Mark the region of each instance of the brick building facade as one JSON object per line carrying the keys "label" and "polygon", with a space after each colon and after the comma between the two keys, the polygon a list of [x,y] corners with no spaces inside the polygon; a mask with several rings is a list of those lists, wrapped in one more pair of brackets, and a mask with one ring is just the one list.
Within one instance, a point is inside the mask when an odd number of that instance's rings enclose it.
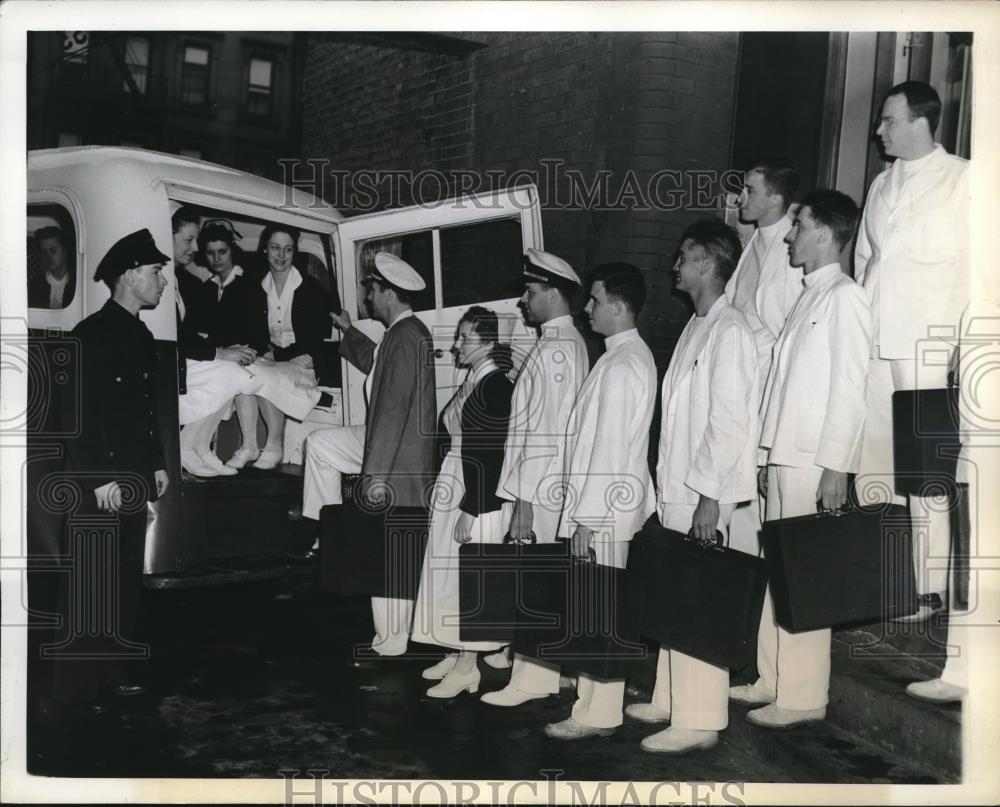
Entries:
{"label": "brick building facade", "polygon": [[[442,53],[333,34],[308,35],[303,78],[302,156],[330,161],[329,167],[348,172],[409,170],[442,172],[454,192],[460,190],[462,170],[480,179],[479,190],[489,189],[492,176],[509,178],[519,170],[539,185],[546,248],[583,270],[605,260],[628,260],[644,268],[650,293],[639,326],[663,371],[689,312],[683,301],[673,295],[669,271],[682,229],[718,203],[718,174],[730,167],[739,44],[737,33],[469,33],[470,53]],[[384,187],[373,209],[425,200],[427,192],[444,193],[430,181],[396,195]],[[350,188],[327,186],[325,196],[350,213]]]}

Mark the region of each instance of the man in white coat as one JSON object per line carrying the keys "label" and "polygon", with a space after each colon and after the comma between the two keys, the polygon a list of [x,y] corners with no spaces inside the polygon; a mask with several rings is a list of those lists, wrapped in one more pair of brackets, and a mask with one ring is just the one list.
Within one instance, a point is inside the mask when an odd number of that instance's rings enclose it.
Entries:
{"label": "man in white coat", "polygon": [[[791,267],[784,238],[791,226],[788,210],[798,189],[799,175],[794,163],[784,157],[759,158],[746,173],[740,204],[740,221],[755,224],[755,230],[744,248],[734,273],[726,285],[726,295],[730,303],[744,315],[754,335],[758,373],[758,394],[762,397],[771,365],[773,347],[795,302],[803,289],[801,270]],[[760,550],[761,503],[755,496],[734,510],[729,530],[731,547],[754,554]]]}
{"label": "man in white coat", "polygon": [[[868,295],[876,322],[871,359],[867,425],[857,485],[861,501],[893,500],[905,505],[905,498],[893,495],[894,472],[891,399],[895,390],[946,388],[948,384],[949,356],[958,342],[959,320],[969,298],[968,240],[969,194],[968,161],[946,153],[933,139],[942,104],[935,90],[923,82],[909,81],[892,88],[883,105],[878,130],[886,156],[897,160],[874,180],[868,194],[855,252],[855,276]],[[908,500],[914,527],[914,552],[920,608],[915,618],[925,618],[943,606],[946,596],[950,530],[948,497],[912,495]]]}
{"label": "man in white coat", "polygon": [[[508,532],[515,541],[528,540],[533,533],[540,543],[555,543],[562,509],[565,436],[572,408],[588,372],[588,356],[585,341],[573,322],[570,305],[581,280],[569,264],[555,255],[531,248],[526,253],[524,272],[525,290],[520,301],[527,323],[539,327],[539,339],[527,356],[519,372],[513,394],[510,424],[497,495],[515,502]],[[515,653],[510,681],[504,689],[482,695],[484,703],[509,707],[559,692],[559,666]]]}
{"label": "man in white coat", "polygon": [[[774,360],[766,391],[760,444],[767,452],[766,521],[816,513],[818,507],[829,511],[844,506],[848,496],[848,475],[858,469],[865,422],[868,357],[872,341],[872,314],[864,290],[841,270],[839,252],[852,237],[859,210],[851,198],[834,190],[818,190],[804,197],[787,238],[793,265],[803,268],[805,288],[775,346]],[[765,598],[758,637],[758,680],[752,685],[731,688],[729,697],[740,702],[761,706],[747,714],[747,721],[768,728],[786,728],[825,718],[830,674],[831,629],[790,633],[776,624],[769,592]]]}
{"label": "man in white coat", "polygon": [[[634,326],[645,299],[645,283],[639,268],[627,263],[608,263],[596,267],[591,276],[590,294],[586,309],[593,330],[605,337],[606,352],[598,359],[580,391],[567,432],[566,448],[568,500],[558,532],[571,540],[572,555],[585,560],[592,553],[597,564],[624,569],[630,541],[655,508],[655,496],[647,458],[650,425],[655,404],[656,370],[651,352]],[[607,680],[581,673],[578,680],[577,696],[570,718],[545,726],[546,735],[561,740],[613,733],[621,723],[625,679]]]}
{"label": "man in white coat", "polygon": [[[741,251],[736,232],[716,218],[693,223],[684,233],[674,270],[675,288],[688,294],[696,310],[677,343],[663,382],[661,396],[661,428],[657,472],[658,506],[661,525],[704,542],[715,542],[716,530],[726,533],[736,504],[756,495],[758,380],[754,334],[744,315],[729,303],[724,289]],[[628,705],[624,713],[647,723],[671,721],[671,727],[643,739],[641,746],[648,751],[677,754],[716,745],[719,731],[728,725],[729,670],[694,658],[669,647],[660,648],[652,702]]]}

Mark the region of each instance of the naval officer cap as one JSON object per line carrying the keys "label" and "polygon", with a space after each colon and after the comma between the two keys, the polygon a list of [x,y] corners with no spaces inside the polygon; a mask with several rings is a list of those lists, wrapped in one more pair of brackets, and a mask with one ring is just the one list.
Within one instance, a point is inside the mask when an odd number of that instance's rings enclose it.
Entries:
{"label": "naval officer cap", "polygon": [[374,258],[375,268],[365,281],[379,280],[404,291],[420,291],[426,288],[426,283],[411,265],[392,254],[387,252],[377,252]]}
{"label": "naval officer cap", "polygon": [[109,282],[131,269],[146,265],[159,265],[167,263],[170,259],[157,248],[154,240],[148,229],[142,229],[123,237],[114,244],[99,263],[93,280]]}
{"label": "naval officer cap", "polygon": [[524,260],[523,276],[525,281],[534,282],[542,282],[564,287],[571,286],[577,287],[581,285],[581,280],[571,266],[564,260],[550,253],[528,247]]}

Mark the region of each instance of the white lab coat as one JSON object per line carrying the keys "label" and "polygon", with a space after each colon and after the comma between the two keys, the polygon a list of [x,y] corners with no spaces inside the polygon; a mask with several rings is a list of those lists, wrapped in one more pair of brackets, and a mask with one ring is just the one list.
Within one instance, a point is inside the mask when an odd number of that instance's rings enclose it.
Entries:
{"label": "white lab coat", "polygon": [[864,291],[836,263],[827,265],[804,277],[805,290],[797,302],[775,347],[773,366],[765,394],[761,446],[769,451],[767,464],[806,468],[822,467],[841,472],[853,472],[858,469],[866,412],[866,394],[869,358],[872,342],[872,316]]}
{"label": "white lab coat", "polygon": [[[726,287],[726,296],[730,303],[736,305],[747,318],[757,347],[758,395],[763,395],[772,359],[773,347],[782,330],[791,310],[803,289],[803,269],[790,266],[788,251],[783,239],[793,224],[787,216],[768,228],[756,228],[746,244],[736,268]],[[754,260],[755,251],[765,243],[754,290],[743,290],[740,285],[749,282],[747,264]],[[752,296],[756,317],[739,305],[748,294]]]}
{"label": "white lab coat", "polygon": [[758,434],[758,392],[757,359],[753,333],[744,316],[722,294],[703,318],[692,317],[679,339],[663,381],[661,396],[662,407],[660,441],[656,475],[659,502],[696,505],[701,494],[725,504],[749,500],[756,495],[756,467]]}
{"label": "white lab coat", "polygon": [[595,364],[580,391],[567,429],[567,499],[559,532],[568,538],[579,525],[595,530],[594,542],[629,542],[655,508],[655,492],[648,467],[648,440],[656,393],[656,370],[651,352],[636,330],[629,330],[606,338],[606,351]]}
{"label": "white lab coat", "polygon": [[[868,193],[855,251],[855,276],[867,293],[876,323],[876,342],[882,359],[914,359],[917,340],[940,337],[952,344],[957,342],[959,319],[968,301],[969,186],[968,161],[948,154],[939,144],[924,164],[902,184],[904,160],[898,160],[874,180]],[[899,182],[902,186],[897,200],[890,206],[892,189]]]}
{"label": "white lab coat", "polygon": [[569,314],[549,321],[542,326],[540,337],[522,364],[513,392],[510,423],[497,495],[508,500],[519,499],[533,504],[535,537],[542,542],[554,542],[563,504],[562,491],[566,429],[578,393],[588,373],[588,357],[585,343]]}

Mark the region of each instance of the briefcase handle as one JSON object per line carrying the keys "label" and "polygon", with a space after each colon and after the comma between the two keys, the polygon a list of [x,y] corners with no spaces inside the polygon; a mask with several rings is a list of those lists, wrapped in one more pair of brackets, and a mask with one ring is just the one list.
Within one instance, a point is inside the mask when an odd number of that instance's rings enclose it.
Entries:
{"label": "briefcase handle", "polygon": [[852,513],[857,509],[853,501],[848,500],[844,505],[839,508],[833,509],[823,509],[821,502],[817,501],[817,511],[816,518],[831,516],[838,517]]}
{"label": "briefcase handle", "polygon": [[505,535],[503,539],[503,544],[516,544],[520,545],[529,544],[536,544],[537,542],[536,534],[532,530],[526,539],[515,539],[511,536],[509,530]]}
{"label": "briefcase handle", "polygon": [[721,531],[717,529],[715,532],[715,540],[709,543],[703,542],[693,536],[693,530],[689,531],[686,536],[686,540],[696,543],[702,548],[722,551],[725,549],[724,542],[724,537]]}

